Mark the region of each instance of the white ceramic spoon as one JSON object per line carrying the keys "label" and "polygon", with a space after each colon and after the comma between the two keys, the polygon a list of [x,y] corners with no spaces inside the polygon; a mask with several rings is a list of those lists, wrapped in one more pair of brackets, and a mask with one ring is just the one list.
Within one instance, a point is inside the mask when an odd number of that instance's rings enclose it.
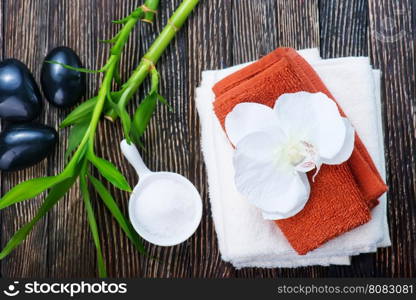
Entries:
{"label": "white ceramic spoon", "polygon": [[[151,172],[144,163],[137,149],[133,144],[129,145],[124,139],[120,145],[123,154],[134,168],[139,176],[139,182],[135,187],[130,197],[129,204],[129,215],[132,225],[141,237],[154,244],[161,246],[172,246],[183,242],[189,238],[196,230],[202,217],[202,201],[200,196],[194,185],[186,178],[179,174],[170,172]],[[188,208],[185,215],[174,215],[174,211],[163,211],[164,208],[155,205],[149,206],[150,201],[158,201],[161,203],[166,203],[166,201],[177,201],[178,197]],[[157,211],[157,213],[151,213],[152,209]],[[162,194],[164,199],[159,199]],[[141,209],[140,214],[137,209]],[[170,224],[173,220],[174,225]],[[150,210],[148,214],[148,207]]]}

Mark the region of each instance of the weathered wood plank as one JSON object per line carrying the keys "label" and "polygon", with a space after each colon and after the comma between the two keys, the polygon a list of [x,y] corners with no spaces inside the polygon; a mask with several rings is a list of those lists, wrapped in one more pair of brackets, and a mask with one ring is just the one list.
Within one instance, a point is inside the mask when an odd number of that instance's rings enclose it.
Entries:
{"label": "weathered wood plank", "polygon": [[367,30],[368,24],[368,0],[350,0],[346,1],[338,0],[321,0],[319,3],[320,36],[321,56],[324,58],[353,56],[366,56],[368,52],[367,42],[368,38]]}
{"label": "weathered wood plank", "polygon": [[[301,49],[319,46],[319,1],[315,0],[306,1],[302,0],[290,1],[280,0],[276,0],[277,4],[277,30],[279,46],[286,46]],[[268,14],[263,17],[268,19]]]}
{"label": "weathered wood plank", "polygon": [[[21,17],[25,16],[39,16],[45,13],[45,1],[3,1],[3,15],[4,33],[3,54],[4,58],[16,58],[24,62],[33,73],[39,83],[39,66],[42,61],[46,46],[44,29],[48,22],[48,18]],[[26,242],[2,261],[2,275],[8,277],[25,277],[30,276],[43,277],[48,275],[47,250],[48,235],[47,230],[47,220],[43,218],[34,229]],[[1,242],[2,246],[10,239],[13,233],[32,218],[40,203],[42,196],[35,199],[24,202],[3,210],[2,217]],[[44,161],[36,166],[23,171],[7,174],[1,173],[1,190],[2,194],[21,181],[36,177],[48,175],[48,162]],[[45,116],[48,110],[47,106],[39,122],[46,122]]]}
{"label": "weathered wood plank", "polygon": [[394,1],[382,0],[384,1],[369,0],[370,54],[375,67],[380,68],[383,74],[383,82],[382,87],[386,153],[389,191],[389,202],[388,209],[393,247],[379,251],[376,267],[376,274],[381,276],[412,277],[416,275],[416,181],[416,165],[415,161],[416,145],[416,117],[415,113],[416,105],[416,84],[415,71],[416,63],[415,44],[416,4],[413,0]]}
{"label": "weathered wood plank", "polygon": [[186,101],[189,106],[188,121],[187,128],[192,137],[188,137],[189,141],[189,150],[188,154],[190,161],[190,180],[195,183],[203,198],[204,204],[203,218],[197,233],[197,240],[194,240],[190,251],[192,267],[191,275],[197,277],[229,277],[235,272],[221,260],[217,243],[217,238],[212,220],[211,209],[208,198],[208,187],[204,164],[200,146],[200,132],[199,121],[194,103],[195,87],[200,84],[201,71],[206,70],[223,68],[232,65],[231,49],[232,45],[231,15],[233,2],[225,0],[216,0],[214,1],[201,1],[194,15],[189,21],[189,27],[187,36],[188,52],[188,58],[186,58],[186,66],[188,74],[187,84],[189,88],[187,93],[182,101]]}
{"label": "weathered wood plank", "polygon": [[275,49],[284,40],[279,39],[277,29],[279,26],[278,22],[283,20],[285,15],[285,11],[281,11],[278,20],[278,4],[274,1],[255,1],[246,0],[242,1],[233,1],[232,14],[232,29],[233,33],[232,38],[232,51],[233,65],[247,62],[255,60]]}

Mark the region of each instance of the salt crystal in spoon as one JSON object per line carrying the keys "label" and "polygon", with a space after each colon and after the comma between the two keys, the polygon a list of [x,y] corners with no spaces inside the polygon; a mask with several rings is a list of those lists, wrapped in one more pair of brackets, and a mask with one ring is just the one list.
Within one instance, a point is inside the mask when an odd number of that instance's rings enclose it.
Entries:
{"label": "salt crystal in spoon", "polygon": [[135,169],[140,178],[130,197],[129,204],[129,215],[131,223],[140,236],[149,242],[161,246],[171,246],[176,245],[185,241],[196,231],[202,217],[202,201],[200,196],[194,185],[187,179],[180,174],[169,172],[151,172],[144,163],[137,149],[133,144],[129,145],[125,139],[121,143],[121,149],[123,154]]}

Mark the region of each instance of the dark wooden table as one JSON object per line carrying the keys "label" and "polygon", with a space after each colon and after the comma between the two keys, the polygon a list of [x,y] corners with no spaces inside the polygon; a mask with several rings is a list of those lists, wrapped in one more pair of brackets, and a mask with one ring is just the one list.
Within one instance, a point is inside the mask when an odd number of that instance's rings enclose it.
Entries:
{"label": "dark wooden table", "polygon": [[[416,276],[416,95],[415,73],[416,1],[410,0],[203,0],[158,64],[162,76],[162,92],[175,108],[173,114],[164,106],[160,106],[145,137],[146,150],[145,159],[152,169],[176,171],[188,177],[198,188],[204,198],[204,217],[198,230],[191,240],[176,247],[164,248],[147,245],[151,254],[161,258],[164,263],[139,256],[99,200],[94,202],[98,216],[104,255],[111,277],[306,277],[379,276],[408,277]],[[383,111],[389,191],[388,215],[393,246],[375,253],[357,256],[350,267],[312,267],[293,269],[245,269],[238,271],[220,259],[207,193],[207,181],[200,146],[199,121],[193,100],[195,88],[199,84],[202,70],[220,68],[256,59],[279,46],[291,46],[296,48],[319,47],[324,58],[357,55],[369,55],[375,67],[382,70]],[[41,62],[48,51],[56,46],[65,45],[72,47],[79,53],[86,66],[96,68],[103,65],[108,53],[108,47],[97,41],[113,35],[118,27],[109,21],[123,16],[140,4],[142,0],[2,0],[0,8],[0,36],[1,54],[3,58],[15,57],[26,63],[39,81]],[[25,243],[1,262],[1,277],[97,277],[95,251],[78,188],[73,190],[36,227]],[[123,65],[124,79],[135,65],[180,1],[162,1],[155,25],[141,24],[135,32],[128,45]],[[2,194],[21,181],[38,176],[51,175],[62,169],[67,130],[60,131],[60,146],[50,159],[32,168],[16,173],[0,174]],[[122,137],[120,125],[103,121],[98,138],[99,154],[118,164],[134,186],[137,178],[116,147]],[[13,233],[32,217],[42,201],[40,197],[1,211],[1,246],[5,245]],[[46,106],[42,118],[43,122],[56,127],[69,111]],[[100,80],[99,76],[91,75],[88,81],[88,95],[93,95],[97,90]],[[129,194],[111,190],[125,212]],[[141,91],[138,99],[145,94]]]}

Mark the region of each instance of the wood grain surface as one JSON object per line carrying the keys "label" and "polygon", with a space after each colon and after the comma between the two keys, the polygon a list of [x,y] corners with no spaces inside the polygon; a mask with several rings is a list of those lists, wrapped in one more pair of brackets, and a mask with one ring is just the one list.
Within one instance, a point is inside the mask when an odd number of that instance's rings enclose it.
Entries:
{"label": "wood grain surface", "polygon": [[[164,248],[146,244],[151,255],[158,257],[159,261],[139,256],[96,195],[94,201],[105,260],[111,277],[244,277],[249,278],[276,277],[342,277],[347,276],[416,277],[416,59],[415,48],[416,26],[416,2],[412,0],[202,0],[191,17],[158,63],[162,79],[161,92],[175,108],[171,113],[166,106],[159,106],[146,134],[144,158],[150,169],[179,172],[191,180],[203,196],[204,212],[201,224],[195,235],[185,243],[175,247]],[[220,258],[208,197],[207,179],[200,147],[199,121],[193,99],[203,70],[221,68],[259,58],[279,46],[289,46],[297,48],[319,47],[324,58],[354,55],[369,55],[373,64],[382,71],[383,120],[385,139],[389,192],[388,217],[393,246],[373,254],[364,254],[353,258],[351,267],[309,267],[293,269],[250,269],[236,270]],[[108,56],[108,47],[97,40],[113,36],[118,27],[109,21],[126,15],[139,4],[142,0],[2,0],[0,8],[0,41],[2,58],[14,57],[26,63],[39,83],[41,63],[48,51],[57,46],[66,45],[76,50],[87,68],[100,68]],[[97,276],[95,250],[77,186],[38,224],[25,242],[0,263],[0,275],[4,277],[42,277],[65,278]],[[122,72],[125,79],[161,29],[180,1],[161,1],[161,6],[154,25],[139,24],[126,48]],[[61,130],[59,148],[49,159],[29,169],[14,173],[0,173],[2,194],[21,181],[39,176],[51,175],[62,169],[68,131]],[[120,124],[103,121],[100,126],[97,141],[98,154],[117,164],[134,186],[138,178],[116,147],[122,136]],[[32,218],[43,199],[39,197],[0,211],[0,237],[2,248],[15,231]],[[41,121],[56,128],[70,110],[53,108],[46,104]],[[126,214],[128,194],[108,187]],[[88,79],[88,96],[94,95],[99,87],[101,76],[91,75]],[[137,95],[137,101],[142,98],[148,83]]]}

